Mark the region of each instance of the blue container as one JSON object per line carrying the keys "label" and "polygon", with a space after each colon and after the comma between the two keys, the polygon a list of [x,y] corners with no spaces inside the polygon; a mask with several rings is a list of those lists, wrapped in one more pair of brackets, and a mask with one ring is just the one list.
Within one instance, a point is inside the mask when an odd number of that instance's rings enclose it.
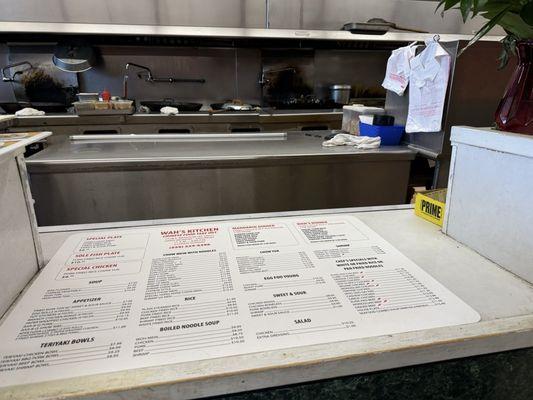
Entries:
{"label": "blue container", "polygon": [[404,126],[387,126],[371,125],[359,122],[359,126],[360,136],[381,137],[381,146],[392,146],[399,145],[405,128]]}

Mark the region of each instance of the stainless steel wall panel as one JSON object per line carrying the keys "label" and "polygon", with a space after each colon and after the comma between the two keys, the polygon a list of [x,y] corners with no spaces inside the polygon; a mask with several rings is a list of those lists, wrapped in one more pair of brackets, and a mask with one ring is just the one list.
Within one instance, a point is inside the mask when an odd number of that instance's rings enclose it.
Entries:
{"label": "stainless steel wall panel", "polygon": [[390,51],[353,51],[331,50],[316,50],[314,60],[315,68],[315,92],[320,97],[325,98],[329,96],[329,86],[333,84],[350,84],[354,90],[356,87],[363,88],[376,88],[381,91],[381,86],[385,73],[387,61],[390,55]]}
{"label": "stainless steel wall panel", "polygon": [[140,99],[154,99],[173,98],[181,100],[205,103],[222,102],[228,99],[239,98],[245,101],[258,103],[260,96],[260,88],[258,82],[260,70],[260,51],[255,49],[184,48],[142,47],[141,52],[138,47],[101,47],[101,64],[85,73],[79,75],[81,84],[84,90],[90,92],[101,92],[105,87],[114,94],[122,95],[122,81],[126,62],[132,62],[147,66],[158,76],[170,76],[184,78],[205,78],[207,83],[149,83],[137,78],[135,70],[131,70],[128,87],[129,97]]}

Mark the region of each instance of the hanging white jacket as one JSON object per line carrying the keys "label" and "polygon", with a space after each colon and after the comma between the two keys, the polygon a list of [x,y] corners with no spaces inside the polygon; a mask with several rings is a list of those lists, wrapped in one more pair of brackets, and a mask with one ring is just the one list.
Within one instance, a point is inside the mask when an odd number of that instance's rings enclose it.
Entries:
{"label": "hanging white jacket", "polygon": [[382,86],[386,89],[392,91],[401,96],[403,96],[405,90],[409,82],[410,72],[410,61],[415,55],[416,49],[415,42],[411,44],[394,50],[388,60],[385,77]]}
{"label": "hanging white jacket", "polygon": [[409,103],[407,120],[406,125],[406,132],[410,133],[415,132],[437,132],[441,130],[443,112],[450,70],[451,58],[450,54],[435,40],[428,40],[424,50],[410,61],[411,68],[410,72]]}

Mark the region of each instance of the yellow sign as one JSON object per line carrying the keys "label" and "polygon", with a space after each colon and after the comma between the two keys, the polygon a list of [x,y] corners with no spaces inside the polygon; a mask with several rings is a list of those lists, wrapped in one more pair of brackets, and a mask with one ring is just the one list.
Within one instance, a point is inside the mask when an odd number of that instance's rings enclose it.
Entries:
{"label": "yellow sign", "polygon": [[431,222],[440,226],[443,225],[445,209],[446,189],[435,190],[422,192],[416,194],[415,207],[415,214]]}

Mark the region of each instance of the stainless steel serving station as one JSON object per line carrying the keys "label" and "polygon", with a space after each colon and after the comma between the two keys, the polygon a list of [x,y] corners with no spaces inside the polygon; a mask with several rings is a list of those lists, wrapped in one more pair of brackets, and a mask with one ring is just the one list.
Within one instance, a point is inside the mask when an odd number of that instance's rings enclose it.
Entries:
{"label": "stainless steel serving station", "polygon": [[364,205],[398,204],[405,201],[410,165],[416,153],[404,146],[384,147],[374,150],[358,150],[351,147],[322,148],[323,139],[332,131],[310,131],[305,132],[238,134],[216,134],[79,136],[61,144],[54,145],[28,159],[28,166],[34,194],[39,225],[58,225],[243,213],[331,208]]}

